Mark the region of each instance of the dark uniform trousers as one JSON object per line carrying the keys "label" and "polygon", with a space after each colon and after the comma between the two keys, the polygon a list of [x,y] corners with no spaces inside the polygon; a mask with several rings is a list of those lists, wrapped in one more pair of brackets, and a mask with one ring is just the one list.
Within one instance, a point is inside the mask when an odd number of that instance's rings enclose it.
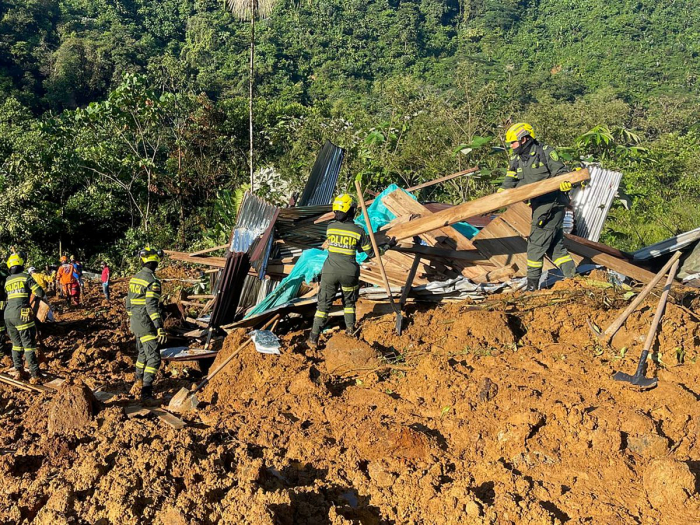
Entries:
{"label": "dark uniform trousers", "polygon": [[4,319],[7,331],[12,343],[12,356],[14,368],[21,371],[24,367],[23,358],[24,358],[32,376],[36,377],[39,373],[39,365],[36,353],[37,348],[36,337],[36,327],[29,301],[31,293],[42,299],[45,295],[42,288],[25,272],[8,276],[5,283],[5,291],[7,295],[7,302],[4,309]]}
{"label": "dark uniform trousers", "polygon": [[130,280],[126,304],[127,313],[131,319],[130,325],[132,333],[135,335],[138,354],[135,366],[135,375],[137,380],[142,381],[144,386],[149,387],[153,382],[161,363],[161,358],[157,336],[158,329],[163,327],[163,322],[160,315],[161,284],[151,269],[145,267]]}
{"label": "dark uniform trousers", "polygon": [[355,307],[359,293],[359,280],[360,268],[356,261],[356,252],[365,252],[369,258],[374,256],[369,237],[365,231],[359,226],[350,221],[332,221],[327,228],[328,257],[322,269],[317,308],[311,333],[318,335],[326,324],[331,307],[338,289],[342,292],[345,325],[348,331],[353,331],[356,320],[356,311]]}

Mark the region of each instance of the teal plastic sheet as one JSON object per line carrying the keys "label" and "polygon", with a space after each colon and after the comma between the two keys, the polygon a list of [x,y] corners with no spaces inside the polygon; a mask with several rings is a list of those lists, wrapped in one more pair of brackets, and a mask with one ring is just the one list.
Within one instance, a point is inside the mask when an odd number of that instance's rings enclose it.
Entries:
{"label": "teal plastic sheet", "polygon": [[264,300],[253,308],[245,317],[247,318],[264,312],[270,309],[286,303],[297,297],[300,288],[303,282],[310,283],[316,277],[320,275],[322,267],[328,255],[327,251],[316,249],[310,249],[303,252],[289,275],[281,281],[277,288],[267,295]]}

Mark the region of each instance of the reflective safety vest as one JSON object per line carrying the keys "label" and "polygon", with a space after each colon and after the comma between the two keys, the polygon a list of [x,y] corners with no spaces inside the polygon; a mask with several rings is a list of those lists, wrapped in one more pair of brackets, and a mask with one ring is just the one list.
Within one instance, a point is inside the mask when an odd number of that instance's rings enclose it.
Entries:
{"label": "reflective safety vest", "polygon": [[357,267],[356,258],[357,252],[365,252],[370,258],[374,255],[368,234],[359,226],[352,222],[331,221],[327,227],[326,238],[329,253],[327,262],[332,265],[344,266],[350,264]]}
{"label": "reflective safety vest", "polygon": [[5,310],[5,318],[19,319],[22,308],[29,308],[30,302],[30,296],[33,294],[39,298],[45,297],[45,291],[35,282],[33,278],[26,273],[22,273],[11,275],[6,278],[4,289],[7,296]]}
{"label": "reflective safety vest", "polygon": [[144,266],[130,281],[126,302],[127,315],[131,316],[131,330],[137,337],[155,333],[158,329],[163,327],[163,322],[160,313],[161,283],[152,270]]}

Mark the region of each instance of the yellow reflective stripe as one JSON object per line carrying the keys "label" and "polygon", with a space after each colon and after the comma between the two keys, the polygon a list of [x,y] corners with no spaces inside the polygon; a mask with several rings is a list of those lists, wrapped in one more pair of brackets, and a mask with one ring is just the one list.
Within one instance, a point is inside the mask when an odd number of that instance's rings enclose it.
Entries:
{"label": "yellow reflective stripe", "polygon": [[328,313],[324,312],[316,311],[315,316],[315,317],[322,318],[326,318],[328,317]]}
{"label": "yellow reflective stripe", "polygon": [[146,293],[146,298],[154,298],[159,299],[161,298],[161,294],[149,291],[149,292]]}
{"label": "yellow reflective stripe", "polygon": [[36,348],[24,348],[24,352],[26,353],[30,353],[35,352]]}
{"label": "yellow reflective stripe", "polygon": [[135,277],[130,280],[130,284],[133,283],[148,287],[151,283],[142,279],[136,278]]}
{"label": "yellow reflective stripe", "polygon": [[345,287],[347,286],[341,286],[342,291],[349,292],[355,291],[355,290],[359,288],[359,286]]}
{"label": "yellow reflective stripe", "polygon": [[15,293],[9,292],[8,295],[8,301],[13,299],[26,298],[30,295],[26,293]]}
{"label": "yellow reflective stripe", "polygon": [[146,303],[145,297],[144,299],[131,299],[131,304],[134,305],[145,305]]}
{"label": "yellow reflective stripe", "polygon": [[25,330],[30,328],[35,327],[35,322],[33,321],[22,325],[19,325],[15,327],[18,330]]}
{"label": "yellow reflective stripe", "polygon": [[153,320],[159,319],[161,318],[159,313],[155,312],[157,313],[150,314],[150,319]]}
{"label": "yellow reflective stripe", "polygon": [[329,234],[333,233],[352,237],[358,240],[361,238],[361,234],[359,233],[354,232],[345,230],[337,229],[330,229],[326,232]]}
{"label": "yellow reflective stripe", "polygon": [[352,249],[347,249],[335,247],[330,246],[332,247],[329,247],[328,251],[332,253],[338,253],[348,255],[354,255],[356,250]]}
{"label": "yellow reflective stripe", "polygon": [[140,341],[142,342],[146,342],[158,339],[156,335],[147,335],[145,336],[140,337]]}
{"label": "yellow reflective stripe", "polygon": [[354,314],[355,312],[355,308],[344,308],[344,313],[349,313]]}
{"label": "yellow reflective stripe", "polygon": [[25,277],[19,276],[21,277],[16,277],[8,278],[5,282],[6,285],[16,282],[20,281],[25,282],[27,281],[27,277]]}
{"label": "yellow reflective stripe", "polygon": [[373,248],[371,244],[366,244],[368,245],[363,245],[362,248],[363,251],[367,251]]}
{"label": "yellow reflective stripe", "polygon": [[36,291],[40,289],[40,288],[38,284],[35,284],[30,287],[32,291],[36,292]]}
{"label": "yellow reflective stripe", "polygon": [[137,361],[135,366],[137,367],[135,368],[143,369],[145,366],[145,364],[139,361]]}
{"label": "yellow reflective stripe", "polygon": [[149,373],[153,374],[157,373],[157,370],[159,369],[152,367],[147,367],[149,366],[145,367],[145,373]]}
{"label": "yellow reflective stripe", "polygon": [[539,261],[533,261],[528,259],[527,262],[527,266],[530,267],[535,268],[539,268],[543,267],[543,263],[542,261],[538,262]]}
{"label": "yellow reflective stripe", "polygon": [[509,177],[517,178],[517,172],[515,171],[507,171],[506,176]]}
{"label": "yellow reflective stripe", "polygon": [[564,263],[569,262],[573,262],[573,260],[569,255],[558,258],[554,262],[555,266],[559,266]]}
{"label": "yellow reflective stripe", "polygon": [[130,317],[132,316],[132,312],[131,311],[127,311],[127,316]]}
{"label": "yellow reflective stripe", "polygon": [[22,351],[23,347],[21,346],[13,346],[12,349],[12,351]]}

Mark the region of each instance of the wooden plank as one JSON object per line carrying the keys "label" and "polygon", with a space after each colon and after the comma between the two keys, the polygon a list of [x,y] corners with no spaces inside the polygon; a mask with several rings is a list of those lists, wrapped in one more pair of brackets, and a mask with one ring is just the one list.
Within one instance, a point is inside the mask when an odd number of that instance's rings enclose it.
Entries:
{"label": "wooden plank", "polygon": [[157,416],[161,421],[176,430],[180,430],[186,426],[186,424],[183,420],[164,410],[159,408],[154,408],[149,411]]}
{"label": "wooden plank", "polygon": [[16,380],[10,377],[0,373],[0,381],[7,384],[24,390],[37,392],[42,393],[46,393],[53,392],[53,390],[42,385],[32,385],[27,382],[23,381]]}
{"label": "wooden plank", "polygon": [[132,405],[124,407],[124,411],[126,415],[129,419],[136,417],[143,417],[148,416],[151,412],[151,410],[147,408],[140,405]]}
{"label": "wooden plank", "polygon": [[408,238],[448,226],[476,215],[480,215],[500,209],[516,202],[520,202],[553,192],[558,190],[560,183],[567,181],[574,184],[591,179],[588,170],[584,168],[578,171],[564,174],[536,183],[526,185],[490,195],[476,200],[467,202],[437,213],[419,218],[404,224],[398,225],[387,232],[388,235],[401,239]]}
{"label": "wooden plank", "polygon": [[223,244],[225,245],[220,245],[215,247],[206,249],[191,253],[189,255],[193,257],[202,255],[210,253],[216,251],[229,248],[229,244]]}
{"label": "wooden plank", "polygon": [[209,294],[194,294],[188,296],[187,299],[213,299],[215,295]]}
{"label": "wooden plank", "polygon": [[420,184],[406,189],[407,192],[411,192],[452,180],[463,176],[469,174],[474,173],[479,171],[479,167],[476,167],[465,170]]}
{"label": "wooden plank", "polygon": [[577,243],[594,249],[620,259],[632,262],[630,256],[619,250],[599,242],[595,242],[572,234],[565,234],[565,237]]}
{"label": "wooden plank", "polygon": [[565,238],[564,243],[567,249],[571,252],[590,259],[593,263],[601,265],[618,272],[637,281],[647,283],[651,281],[655,275],[651,272],[633,264],[577,242],[569,238]]}
{"label": "wooden plank", "polygon": [[[413,215],[423,217],[433,215],[427,208],[412,198],[403,191],[399,189],[384,197],[382,201],[388,209],[397,216],[404,215]],[[474,250],[475,248],[471,241],[451,226],[447,226],[424,234],[432,245],[440,244],[445,248],[452,248],[458,250]],[[393,227],[389,232],[396,228],[410,224],[410,222]]]}
{"label": "wooden plank", "polygon": [[65,379],[61,378],[56,378],[51,381],[44,384],[43,386],[56,390],[65,382]]}

